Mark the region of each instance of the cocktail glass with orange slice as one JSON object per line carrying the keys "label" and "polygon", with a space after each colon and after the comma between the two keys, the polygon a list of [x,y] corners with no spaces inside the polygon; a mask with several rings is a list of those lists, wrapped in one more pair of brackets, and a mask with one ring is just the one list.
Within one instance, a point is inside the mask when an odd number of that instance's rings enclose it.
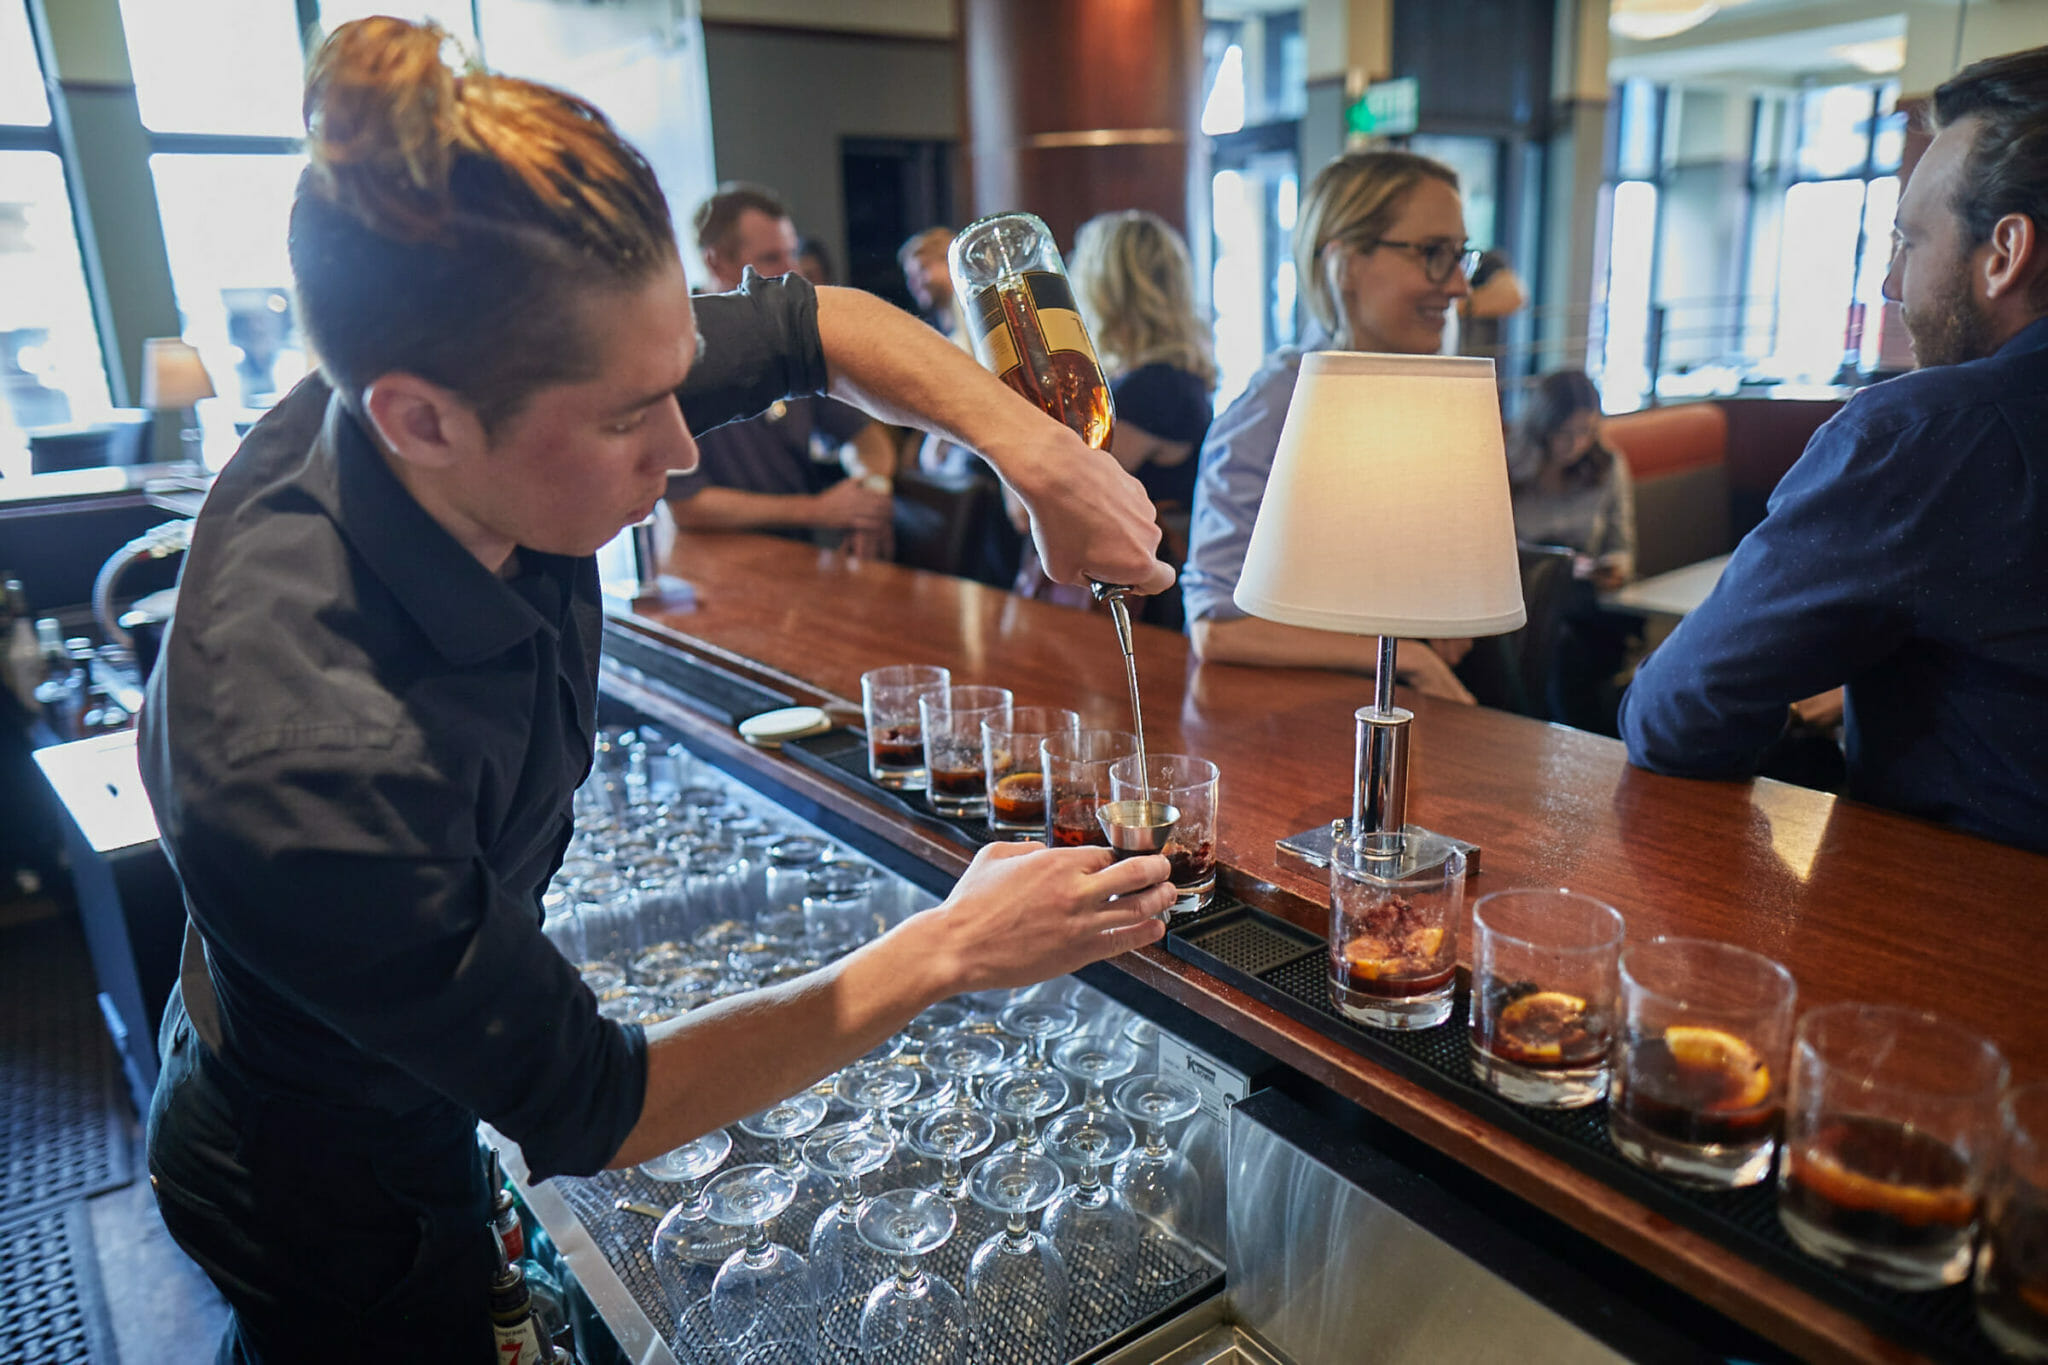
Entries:
{"label": "cocktail glass with orange slice", "polygon": [[1331,913],[1329,974],[1332,1000],[1347,1017],[1376,1028],[1422,1029],[1442,1024],[1452,1012],[1459,923],[1464,919],[1464,857],[1456,852],[1442,864],[1405,872],[1390,860],[1369,858],[1351,839],[1339,837],[1330,863]]}
{"label": "cocktail glass with orange slice", "polygon": [[1977,1311],[1983,1329],[2007,1354],[2020,1359],[2048,1360],[2048,1083],[2037,1083],[2013,1089],[2000,1104],[2004,1130],[2002,1155],[1986,1211],[1986,1232],[1976,1262]]}
{"label": "cocktail glass with orange slice", "polygon": [[1608,1055],[1617,1017],[1617,959],[1624,931],[1621,914],[1601,901],[1563,889],[1524,889],[1496,892],[1477,900],[1473,912],[1472,1064],[1475,1077],[1504,1098],[1537,1107],[1574,1108],[1595,1103],[1608,1092]]}
{"label": "cocktail glass with orange slice", "polygon": [[1609,1134],[1624,1157],[1683,1183],[1723,1189],[1756,1184],[1768,1176],[1782,1116],[1784,1076],[1796,998],[1794,979],[1781,965],[1749,950],[1711,940],[1661,937],[1626,948],[1619,959],[1622,1026],[1615,1045],[1609,1101]]}
{"label": "cocktail glass with orange slice", "polygon": [[1983,1197],[1999,1148],[1998,1101],[2009,1073],[1994,1044],[1938,1016],[1897,1006],[1851,1003],[1811,1010],[1799,1023],[1792,1054],[1778,1200],[1781,1223],[1801,1249],[1830,1264],[1897,1289],[1924,1290],[1957,1283],[1968,1274]]}

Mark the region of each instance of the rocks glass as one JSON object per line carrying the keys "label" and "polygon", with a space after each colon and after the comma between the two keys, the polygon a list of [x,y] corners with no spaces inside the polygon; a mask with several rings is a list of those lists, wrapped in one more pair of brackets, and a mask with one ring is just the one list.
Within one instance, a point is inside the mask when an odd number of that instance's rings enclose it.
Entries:
{"label": "rocks glass", "polygon": [[1112,798],[1117,801],[1147,801],[1175,806],[1180,815],[1163,850],[1171,865],[1170,880],[1179,893],[1173,911],[1189,911],[1206,907],[1214,893],[1220,771],[1213,762],[1189,755],[1149,753],[1142,773],[1136,755],[1115,761],[1110,768]]}
{"label": "rocks glass", "polygon": [[1957,1283],[1968,1273],[1981,1204],[1999,1145],[1999,1098],[2009,1071],[2000,1051],[1988,1041],[1931,1013],[1890,1005],[1847,1003],[1814,1009],[1801,1020],[1795,1036],[1778,1193],[1779,1219],[1798,1246],[1820,1260],[1894,1288],[1919,1291]]}
{"label": "rocks glass", "polygon": [[1041,760],[1047,786],[1045,837],[1050,846],[1109,846],[1096,815],[1099,807],[1113,799],[1109,771],[1115,761],[1136,753],[1136,734],[1117,730],[1081,730],[1070,736],[1050,736],[1041,742]]}
{"label": "rocks glass", "polygon": [[1983,1330],[2007,1355],[2026,1360],[2048,1360],[2048,1083],[2037,1083],[2010,1091],[2000,1106],[2004,1132],[2002,1158],[1985,1210],[1986,1231],[1976,1262],[1977,1313]]}
{"label": "rocks glass", "polygon": [[1396,859],[1369,858],[1360,844],[1349,836],[1336,839],[1330,864],[1329,980],[1332,1000],[1347,1017],[1373,1027],[1402,1030],[1429,1028],[1445,1022],[1452,1010],[1460,926],[1465,922],[1465,857],[1455,850],[1443,864],[1404,872]]}
{"label": "rocks glass", "polygon": [[879,785],[894,790],[923,790],[928,783],[919,704],[920,697],[950,687],[950,670],[937,666],[909,664],[870,670],[861,676],[864,722],[868,738],[870,775]]}
{"label": "rocks glass", "polygon": [[1724,1189],[1753,1185],[1768,1176],[1781,1122],[1796,988],[1784,967],[1750,950],[1711,940],[1661,937],[1628,947],[1620,957],[1621,1027],[1611,1058],[1609,1131],[1616,1148],[1629,1160],[1685,1184]]}
{"label": "rocks glass", "polygon": [[1027,707],[1012,709],[1006,719],[989,718],[982,722],[984,777],[988,793],[988,826],[991,832],[1026,838],[1040,838],[1046,825],[1046,787],[1041,756],[1042,743],[1049,738],[1074,736],[1079,734],[1079,716],[1075,711],[1057,708]]}
{"label": "rocks glass", "polygon": [[1603,902],[1566,890],[1531,889],[1495,892],[1475,903],[1471,1003],[1473,1067],[1476,1078],[1506,1099],[1536,1107],[1575,1108],[1593,1104],[1608,1093],[1608,1059],[1618,1006],[1618,957],[1625,930],[1621,915]]}
{"label": "rocks glass", "polygon": [[928,798],[935,813],[956,818],[984,818],[988,810],[988,793],[982,752],[982,723],[989,720],[1008,725],[1014,699],[1010,689],[979,685],[946,687],[922,694],[918,702],[928,776]]}

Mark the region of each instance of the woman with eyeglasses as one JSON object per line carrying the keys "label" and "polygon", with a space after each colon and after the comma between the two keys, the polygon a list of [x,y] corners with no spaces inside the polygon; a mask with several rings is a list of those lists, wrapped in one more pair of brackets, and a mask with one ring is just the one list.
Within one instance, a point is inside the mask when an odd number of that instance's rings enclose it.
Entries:
{"label": "woman with eyeglasses", "polygon": [[[1192,647],[1206,661],[1273,666],[1338,668],[1371,673],[1377,664],[1373,639],[1285,625],[1247,616],[1232,600],[1304,352],[1327,349],[1425,355],[1441,350],[1448,311],[1468,292],[1467,276],[1478,255],[1468,248],[1456,174],[1438,162],[1400,150],[1347,152],[1323,167],[1312,182],[1300,208],[1292,251],[1310,317],[1299,346],[1278,350],[1210,430],[1202,451],[1183,595]],[[1472,695],[1453,672],[1470,641],[1401,641],[1396,664],[1401,681],[1431,694],[1471,703]]]}

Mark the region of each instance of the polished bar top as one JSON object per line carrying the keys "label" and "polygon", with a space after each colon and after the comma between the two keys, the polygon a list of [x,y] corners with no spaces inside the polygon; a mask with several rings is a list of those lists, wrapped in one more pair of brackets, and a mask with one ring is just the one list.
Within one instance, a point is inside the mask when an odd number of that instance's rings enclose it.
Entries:
{"label": "polished bar top", "polygon": [[[2048,858],[1775,781],[1700,783],[1631,769],[1619,742],[1490,710],[1401,693],[1400,702],[1415,711],[1409,819],[1479,843],[1485,852],[1473,893],[1527,884],[1565,885],[1611,902],[1625,914],[1631,939],[1672,933],[1723,939],[1772,955],[1797,976],[1802,1007],[1847,999],[1894,1001],[1940,1011],[2000,1042],[2019,1082],[2048,1078],[2048,1032],[2035,939],[2048,925]],[[667,567],[696,587],[695,605],[670,611],[645,603],[629,624],[858,719],[860,673],[875,666],[912,661],[948,664],[957,681],[1009,685],[1020,703],[1074,707],[1087,725],[1129,728],[1122,661],[1108,617],[1024,600],[977,584],[761,536],[682,537]],[[1166,954],[1152,948],[1119,960],[1130,972],[1312,1076],[1805,1356],[1851,1359],[1913,1359],[1854,1320]],[[1354,710],[1371,699],[1365,675],[1199,664],[1179,634],[1139,627],[1136,646],[1151,751],[1199,753],[1221,767],[1220,856],[1239,895],[1321,933],[1329,897],[1322,881],[1279,862],[1275,840],[1348,812]],[[923,839],[787,761],[762,755],[780,780],[844,808],[939,865],[965,863],[957,847]]]}

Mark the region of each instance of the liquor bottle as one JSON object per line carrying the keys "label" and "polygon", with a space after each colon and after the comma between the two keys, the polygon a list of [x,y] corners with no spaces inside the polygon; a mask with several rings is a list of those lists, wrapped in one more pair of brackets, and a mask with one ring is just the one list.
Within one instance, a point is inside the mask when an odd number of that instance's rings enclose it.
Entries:
{"label": "liquor bottle", "polygon": [[533,1313],[524,1275],[519,1266],[506,1259],[503,1243],[493,1235],[493,1243],[497,1253],[497,1270],[490,1289],[489,1304],[494,1336],[495,1358],[501,1365],[544,1365],[551,1360],[551,1350],[544,1345],[540,1327]]}
{"label": "liquor bottle", "polygon": [[981,218],[960,231],[949,251],[949,266],[979,360],[988,369],[1098,450],[1108,446],[1114,415],[1109,387],[1075,300],[1050,230],[1035,214],[1016,212]]}
{"label": "liquor bottle", "polygon": [[81,738],[81,724],[85,706],[89,674],[76,660],[62,635],[59,622],[52,617],[37,621],[37,638],[42,657],[42,678],[35,690],[35,698],[49,725],[61,742]]}
{"label": "liquor bottle", "polygon": [[5,683],[31,713],[36,709],[35,690],[41,679],[41,654],[23,583],[10,574],[0,586],[5,598]]}

